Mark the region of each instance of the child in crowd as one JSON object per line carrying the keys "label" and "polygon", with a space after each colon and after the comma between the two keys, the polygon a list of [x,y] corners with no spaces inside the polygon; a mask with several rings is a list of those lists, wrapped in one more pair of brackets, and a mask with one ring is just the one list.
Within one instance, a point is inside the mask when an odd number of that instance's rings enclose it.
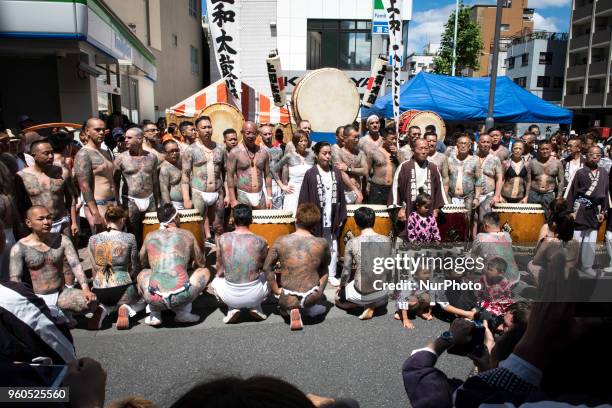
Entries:
{"label": "child in crowd", "polygon": [[432,320],[431,307],[431,296],[426,288],[421,287],[421,284],[431,280],[432,275],[429,269],[421,267],[414,273],[412,282],[416,285],[413,290],[404,290],[400,292],[397,303],[398,309],[394,315],[394,319],[402,321],[404,328],[409,329],[415,328],[409,318],[409,311],[426,320]]}
{"label": "child in crowd", "polygon": [[477,293],[478,302],[481,309],[489,313],[495,317],[502,315],[510,304],[512,304],[510,283],[505,276],[508,266],[506,261],[500,257],[493,257],[486,262],[485,273],[480,279],[481,288]]}
{"label": "child in crowd", "polygon": [[440,234],[436,220],[432,212],[432,203],[433,201],[430,195],[424,192],[423,188],[420,188],[415,204],[416,207],[416,211],[411,212],[406,223],[407,236],[410,243],[424,244],[428,244],[441,241]]}

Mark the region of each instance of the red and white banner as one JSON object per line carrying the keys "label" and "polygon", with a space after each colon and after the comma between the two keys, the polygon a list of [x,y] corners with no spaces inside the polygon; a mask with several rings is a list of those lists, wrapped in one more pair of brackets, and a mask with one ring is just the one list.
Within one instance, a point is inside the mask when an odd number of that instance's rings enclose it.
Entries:
{"label": "red and white banner", "polygon": [[219,71],[226,84],[227,89],[234,99],[236,106],[241,106],[241,74],[239,49],[240,45],[239,37],[240,27],[240,7],[239,2],[232,0],[208,0],[206,1],[213,47],[215,51],[215,55]]}
{"label": "red and white banner", "polygon": [[368,80],[365,92],[364,92],[362,100],[362,105],[369,108],[374,104],[378,96],[380,90],[383,85],[388,64],[387,59],[379,57],[375,60],[370,78]]}
{"label": "red and white banner", "polygon": [[272,99],[277,107],[282,107],[286,105],[286,96],[284,78],[281,66],[280,56],[271,53],[269,58],[266,59],[267,70],[271,88]]}

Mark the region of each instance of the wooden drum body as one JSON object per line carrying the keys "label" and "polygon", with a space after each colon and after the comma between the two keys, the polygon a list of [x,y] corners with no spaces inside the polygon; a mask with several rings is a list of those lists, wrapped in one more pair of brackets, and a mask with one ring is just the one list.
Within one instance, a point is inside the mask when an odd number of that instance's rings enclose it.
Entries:
{"label": "wooden drum body", "polygon": [[[179,212],[180,228],[191,232],[195,237],[200,248],[203,248],[202,226],[203,220],[197,209],[191,209],[189,210],[176,210]],[[143,221],[143,241],[149,233],[159,229],[159,223],[156,212],[150,212],[145,214],[145,218]]]}
{"label": "wooden drum body", "polygon": [[278,210],[252,210],[253,221],[249,228],[249,230],[255,234],[260,236],[265,239],[270,247],[273,245],[276,239],[283,235],[287,235],[295,232],[295,220],[293,217],[292,211]]}
{"label": "wooden drum body", "polygon": [[537,244],[540,230],[545,222],[544,210],[540,204],[503,203],[499,203],[493,207],[493,211],[499,214],[500,220],[500,226],[502,230],[508,232],[511,236],[514,244],[518,243],[532,245]]}
{"label": "wooden drum body", "polygon": [[306,74],[296,85],[292,94],[292,110],[296,124],[302,119],[310,121],[313,132],[335,132],[337,127],[354,121],[358,115],[360,107],[360,100],[359,93],[353,81],[343,72],[335,68],[322,68]]}
{"label": "wooden drum body", "polygon": [[371,205],[355,204],[353,205],[347,205],[347,219],[343,228],[338,244],[339,259],[343,259],[344,257],[345,246],[349,240],[361,234],[361,230],[357,225],[354,218],[355,211],[361,207],[368,207],[375,211],[375,224],[373,228],[376,233],[387,236],[391,238],[392,229],[392,225],[386,205]]}
{"label": "wooden drum body", "polygon": [[468,230],[467,221],[468,211],[464,204],[446,204],[441,210],[442,214],[439,216],[438,223],[438,227],[440,231],[441,240],[444,242],[466,242],[468,235]]}
{"label": "wooden drum body", "polygon": [[446,134],[446,128],[444,120],[436,113],[432,111],[424,111],[410,110],[403,113],[399,118],[400,124],[400,134],[403,135],[407,134],[409,127],[414,126],[418,126],[423,134],[425,133],[425,129],[428,125],[432,125],[436,128],[437,140],[444,141]]}

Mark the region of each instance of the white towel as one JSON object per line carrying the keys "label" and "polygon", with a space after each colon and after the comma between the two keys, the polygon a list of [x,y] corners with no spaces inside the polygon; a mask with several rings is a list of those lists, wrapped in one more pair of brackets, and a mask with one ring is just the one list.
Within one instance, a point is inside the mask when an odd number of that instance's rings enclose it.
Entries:
{"label": "white towel", "polygon": [[255,281],[239,284],[230,282],[221,277],[215,277],[210,285],[211,285],[219,297],[230,309],[253,308],[259,307],[262,302],[269,295],[269,289],[264,274],[261,274]]}

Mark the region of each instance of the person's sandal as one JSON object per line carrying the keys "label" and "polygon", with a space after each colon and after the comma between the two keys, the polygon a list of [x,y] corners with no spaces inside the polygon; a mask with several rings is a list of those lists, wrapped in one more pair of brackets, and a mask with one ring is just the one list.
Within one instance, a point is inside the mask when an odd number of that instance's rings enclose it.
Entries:
{"label": "person's sandal", "polygon": [[367,320],[372,319],[372,318],[374,314],[374,308],[370,307],[369,307],[364,310],[364,311],[359,317],[360,320]]}

